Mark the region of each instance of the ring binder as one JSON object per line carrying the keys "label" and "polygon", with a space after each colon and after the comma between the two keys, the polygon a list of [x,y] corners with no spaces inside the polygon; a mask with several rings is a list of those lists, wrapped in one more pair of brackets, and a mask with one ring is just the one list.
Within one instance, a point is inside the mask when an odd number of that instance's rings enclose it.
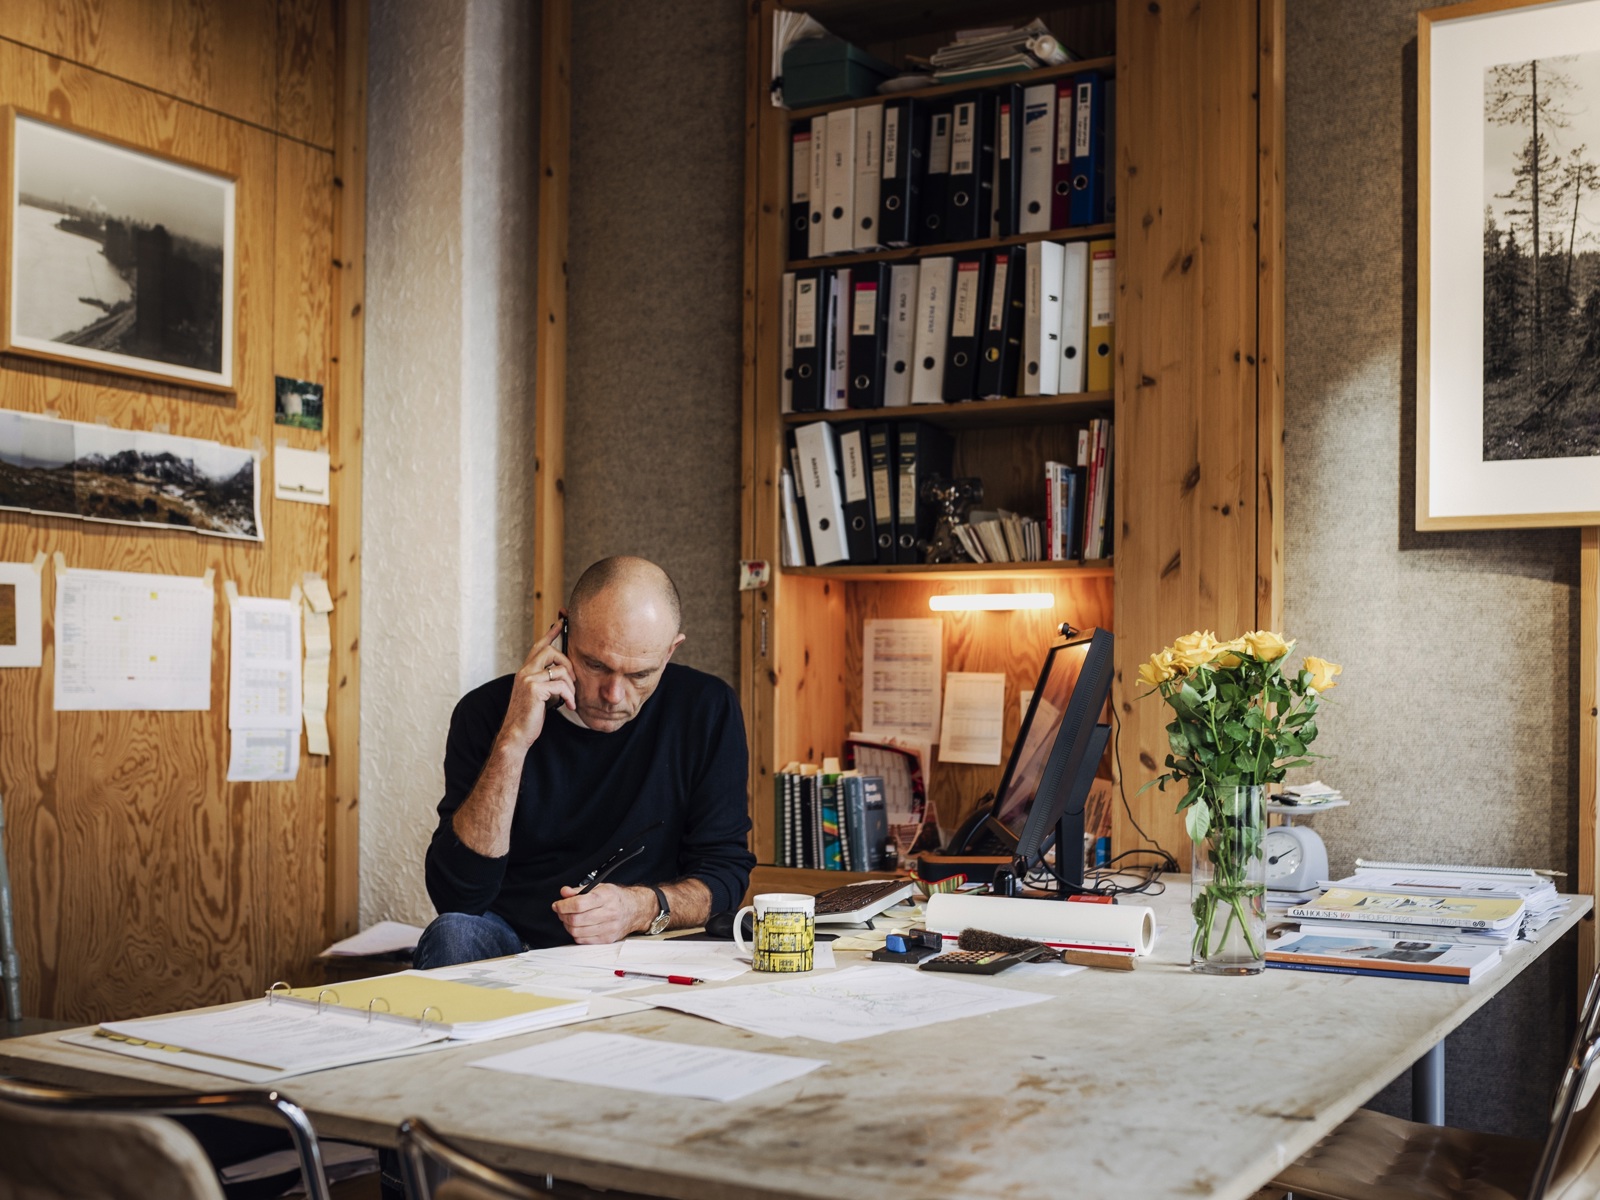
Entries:
{"label": "ring binder", "polygon": [[336,1007],[339,1003],[338,993],[332,989],[325,988],[320,990],[317,995],[316,1008],[318,1015],[322,1014],[324,1003],[324,996],[332,996],[332,1002]]}
{"label": "ring binder", "polygon": [[279,989],[283,989],[282,994],[286,995],[293,991],[288,983],[280,980],[273,983],[266,989],[265,996],[269,1006],[274,1002],[276,997],[279,993]]}
{"label": "ring binder", "polygon": [[387,1000],[382,997],[376,996],[369,1000],[366,1006],[367,1020],[368,1024],[371,1023],[374,1011],[373,1007],[376,1003],[383,1002],[385,1006],[384,1012],[390,1011],[390,1007]]}
{"label": "ring binder", "polygon": [[418,1019],[418,1026],[419,1034],[425,1034],[428,1022],[427,1014],[430,1010],[437,1015],[437,1019],[441,1024],[443,1021],[443,1016],[441,1011],[436,1006],[430,1005],[426,1005],[423,1009]]}

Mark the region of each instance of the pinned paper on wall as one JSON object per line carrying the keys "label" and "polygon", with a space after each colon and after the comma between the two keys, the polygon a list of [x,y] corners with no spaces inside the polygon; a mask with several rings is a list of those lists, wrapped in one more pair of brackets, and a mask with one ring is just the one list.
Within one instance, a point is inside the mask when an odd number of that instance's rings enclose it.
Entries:
{"label": "pinned paper on wall", "polygon": [[329,505],[330,458],[327,451],[302,450],[279,444],[274,451],[274,495],[276,499],[323,505]]}
{"label": "pinned paper on wall", "polygon": [[328,756],[331,750],[327,720],[332,642],[330,623],[333,601],[326,581],[321,576],[309,574],[302,578],[305,612],[305,657],[303,691],[303,708],[308,754]]}
{"label": "pinned paper on wall", "polygon": [[0,563],[0,667],[39,667],[42,663],[42,598],[41,573],[33,563]]}
{"label": "pinned paper on wall", "polygon": [[205,711],[210,709],[211,641],[215,595],[210,576],[203,578],[64,568],[58,556],[55,616],[56,639],[54,705],[57,711],[150,710],[162,711]]}
{"label": "pinned paper on wall", "polygon": [[939,761],[985,765],[1000,765],[1003,736],[1005,677],[1004,673],[950,672],[945,680],[942,732],[938,755]]}
{"label": "pinned paper on wall", "polygon": [[298,601],[256,597],[238,597],[232,585],[228,586],[230,617],[229,723],[232,731],[230,762],[227,777],[230,782],[292,780],[298,772],[301,688],[300,669],[300,607]]}
{"label": "pinned paper on wall", "polygon": [[896,619],[870,619],[864,622],[863,730],[870,733],[903,733],[933,743],[940,739],[940,688],[943,664],[943,622],[937,618],[904,618]]}

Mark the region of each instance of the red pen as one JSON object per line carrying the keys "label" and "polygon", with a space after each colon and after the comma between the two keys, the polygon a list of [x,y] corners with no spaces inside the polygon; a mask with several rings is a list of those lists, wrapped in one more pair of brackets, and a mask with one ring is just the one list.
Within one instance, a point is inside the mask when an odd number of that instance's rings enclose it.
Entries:
{"label": "red pen", "polygon": [[673,975],[661,975],[617,969],[614,974],[619,977],[635,977],[652,979],[678,985],[692,985],[703,982],[699,979],[687,976]]}

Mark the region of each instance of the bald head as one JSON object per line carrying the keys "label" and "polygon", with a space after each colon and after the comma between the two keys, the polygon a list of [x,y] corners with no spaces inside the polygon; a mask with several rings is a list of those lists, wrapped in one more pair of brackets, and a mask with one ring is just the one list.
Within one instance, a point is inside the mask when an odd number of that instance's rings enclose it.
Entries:
{"label": "bald head", "polygon": [[634,557],[612,557],[596,563],[586,570],[572,591],[568,604],[569,641],[567,656],[573,668],[577,714],[589,728],[604,732],[614,731],[633,718],[658,685],[666,665],[682,640],[679,593],[664,570],[647,560]]}

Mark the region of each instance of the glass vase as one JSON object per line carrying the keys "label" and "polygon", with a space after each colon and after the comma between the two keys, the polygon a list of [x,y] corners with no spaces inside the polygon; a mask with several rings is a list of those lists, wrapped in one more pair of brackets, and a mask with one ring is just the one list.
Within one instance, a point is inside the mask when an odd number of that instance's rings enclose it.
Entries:
{"label": "glass vase", "polygon": [[1265,826],[1266,786],[1213,786],[1210,797],[1200,800],[1211,808],[1212,822],[1206,838],[1193,846],[1191,907],[1194,923],[1190,969],[1200,973],[1218,975],[1254,975],[1265,969],[1265,863],[1260,849]]}

